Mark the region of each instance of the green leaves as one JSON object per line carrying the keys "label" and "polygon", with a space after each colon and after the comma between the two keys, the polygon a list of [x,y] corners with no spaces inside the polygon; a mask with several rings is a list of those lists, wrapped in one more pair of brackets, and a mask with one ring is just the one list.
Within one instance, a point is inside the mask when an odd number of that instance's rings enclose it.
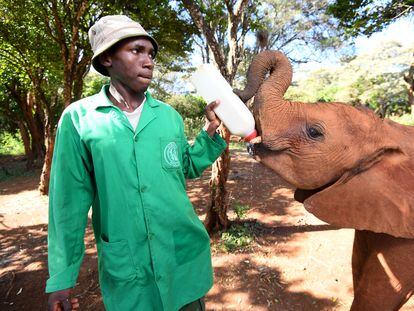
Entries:
{"label": "green leaves", "polygon": [[[268,30],[269,38],[267,48],[285,51],[294,61],[305,61],[309,56],[309,52],[316,49],[337,48],[341,46],[342,42],[339,38],[342,32],[337,26],[337,22],[326,13],[326,7],[329,1],[325,0],[321,1],[314,1],[310,0],[302,1],[297,0],[293,1],[283,0],[269,0],[262,1],[261,10],[263,16],[260,21],[262,29]],[[288,53],[293,50],[301,50],[301,53]]]}
{"label": "green leaves", "polygon": [[248,223],[243,224],[239,224],[235,223],[225,232],[221,232],[220,240],[217,246],[221,251],[233,253],[234,252],[246,250],[251,244],[254,240],[252,230]]}
{"label": "green leaves", "polygon": [[352,58],[345,60],[338,66],[327,69],[321,69],[313,72],[305,79],[297,81],[294,86],[289,89],[286,96],[288,99],[310,102],[323,101],[336,101],[345,102],[356,105],[361,104],[369,107],[382,116],[389,116],[395,114],[400,115],[409,111],[406,87],[402,78],[402,74],[408,67],[412,56],[412,52],[410,48],[403,48],[396,42],[391,41],[387,42],[383,42],[376,48]]}
{"label": "green leaves", "polygon": [[178,111],[183,118],[185,127],[186,136],[191,139],[195,137],[199,132],[204,124],[204,108],[206,104],[201,97],[196,96],[190,94],[186,95],[174,95],[167,98],[167,103],[171,105],[174,109]]}
{"label": "green leaves", "polygon": [[414,0],[390,0],[392,1],[354,0],[350,1],[346,0],[337,0],[328,7],[328,12],[340,20],[340,26],[346,28],[348,35],[355,36],[361,34],[370,35],[381,30],[392,22],[398,18],[405,16],[413,15],[414,11]]}

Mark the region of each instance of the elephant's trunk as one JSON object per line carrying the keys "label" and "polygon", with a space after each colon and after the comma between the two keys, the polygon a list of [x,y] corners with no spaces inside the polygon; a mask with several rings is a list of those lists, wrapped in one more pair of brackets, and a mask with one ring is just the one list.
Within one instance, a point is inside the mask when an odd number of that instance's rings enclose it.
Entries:
{"label": "elephant's trunk", "polygon": [[[260,53],[254,57],[249,67],[247,75],[247,83],[245,89],[241,91],[240,90],[236,90],[237,95],[241,98],[243,102],[247,102],[251,98],[259,92],[263,100],[260,104],[268,103],[280,100],[283,100],[283,96],[292,81],[292,68],[289,60],[282,52],[268,50]],[[271,99],[267,97],[271,95]],[[266,79],[266,77],[269,72],[269,75]]]}

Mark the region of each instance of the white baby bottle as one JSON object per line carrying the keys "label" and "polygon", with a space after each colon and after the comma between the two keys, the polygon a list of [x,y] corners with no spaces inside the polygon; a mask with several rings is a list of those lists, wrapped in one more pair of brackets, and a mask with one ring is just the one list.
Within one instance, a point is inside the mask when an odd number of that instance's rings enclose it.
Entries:
{"label": "white baby bottle", "polygon": [[241,100],[233,91],[231,87],[214,65],[210,64],[203,64],[191,75],[190,80],[195,87],[198,94],[208,103],[213,101],[219,99],[220,103],[214,110],[217,115],[232,134],[242,137],[247,142],[256,137],[257,133],[255,129],[255,121],[253,115]]}

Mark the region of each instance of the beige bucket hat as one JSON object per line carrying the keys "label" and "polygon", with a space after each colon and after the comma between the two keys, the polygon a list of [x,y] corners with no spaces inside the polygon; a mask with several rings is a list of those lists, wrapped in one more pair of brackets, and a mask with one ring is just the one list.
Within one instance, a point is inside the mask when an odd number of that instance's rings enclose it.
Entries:
{"label": "beige bucket hat", "polygon": [[149,39],[153,43],[156,55],[158,48],[158,44],[154,38],[148,34],[145,30],[139,23],[132,20],[128,17],[124,15],[109,15],[101,18],[90,28],[88,33],[91,46],[94,53],[92,60],[93,67],[100,73],[108,77],[109,75],[106,69],[99,61],[99,55],[114,45],[124,39],[132,37],[144,37]]}

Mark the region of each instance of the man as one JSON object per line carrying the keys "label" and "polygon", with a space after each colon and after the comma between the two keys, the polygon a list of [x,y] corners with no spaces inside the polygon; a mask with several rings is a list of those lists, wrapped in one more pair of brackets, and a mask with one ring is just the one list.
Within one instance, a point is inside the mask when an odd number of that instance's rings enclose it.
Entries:
{"label": "man", "polygon": [[53,160],[50,185],[49,246],[49,277],[45,291],[50,293],[49,310],[75,309],[79,308],[78,300],[70,297],[71,288],[75,286],[84,251],[84,234],[89,209],[92,204],[92,220],[98,253],[100,285],[106,310],[204,310],[202,298],[212,286],[212,272],[209,236],[194,211],[186,193],[185,178],[196,178],[225,150],[226,144],[215,132],[220,123],[212,109],[218,103],[212,103],[206,107],[207,123],[192,146],[188,145],[184,132],[182,119],[173,108],[153,98],[147,90],[151,81],[158,44],[140,25],[127,17],[118,15],[102,17],[88,32],[94,53],[92,64],[97,71],[111,78],[110,86],[104,86],[100,93],[71,104],[64,112],[59,123]]}

